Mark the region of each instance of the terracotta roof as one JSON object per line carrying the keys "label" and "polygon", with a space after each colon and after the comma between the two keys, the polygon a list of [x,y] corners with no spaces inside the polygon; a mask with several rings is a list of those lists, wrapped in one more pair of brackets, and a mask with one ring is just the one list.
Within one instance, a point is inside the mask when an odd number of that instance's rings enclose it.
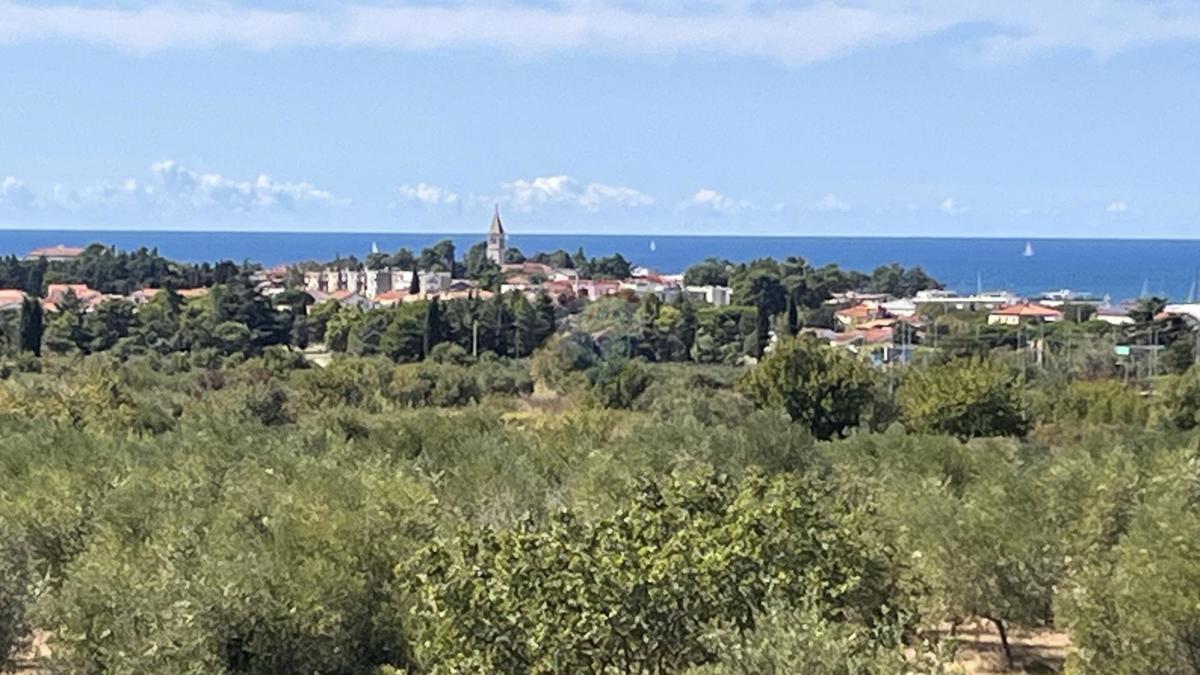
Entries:
{"label": "terracotta roof", "polygon": [[49,284],[47,288],[46,297],[49,300],[56,303],[62,300],[65,295],[69,292],[73,294],[81,300],[84,300],[100,296],[99,292],[90,288],[85,284]]}
{"label": "terracotta roof", "polygon": [[877,310],[873,307],[864,303],[861,303],[856,305],[838,310],[834,313],[838,316],[850,318],[866,318],[874,315]]}
{"label": "terracotta roof", "polygon": [[874,344],[890,342],[893,337],[893,329],[888,327],[852,331],[836,335],[833,339],[834,342],[841,344],[860,341],[866,344]]}
{"label": "terracotta roof", "polygon": [[209,291],[209,289],[205,287],[197,287],[199,288],[179,289],[175,292],[180,296],[187,299],[191,299],[203,297],[207,295]]}
{"label": "terracotta roof", "polygon": [[377,295],[375,299],[382,302],[395,301],[403,300],[408,294],[408,289],[393,289]]}
{"label": "terracotta roof", "polygon": [[32,258],[38,258],[42,257],[51,258],[72,258],[81,255],[86,249],[78,247],[69,247],[60,244],[54,246],[35,248],[28,253],[27,257]]}
{"label": "terracotta roof", "polygon": [[1005,306],[992,311],[993,315],[1026,317],[1035,318],[1062,317],[1062,312],[1054,309],[1033,303],[1026,302]]}

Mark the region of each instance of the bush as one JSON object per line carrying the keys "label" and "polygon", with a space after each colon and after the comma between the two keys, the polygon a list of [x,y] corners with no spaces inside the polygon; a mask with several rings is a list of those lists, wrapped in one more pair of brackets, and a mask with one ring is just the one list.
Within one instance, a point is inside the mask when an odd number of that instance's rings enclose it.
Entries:
{"label": "bush", "polygon": [[1001,365],[992,361],[975,359],[960,359],[912,373],[899,389],[897,397],[903,412],[905,426],[911,431],[929,434],[946,434],[962,438],[997,436],[1023,436],[1032,426],[1027,417],[1018,382],[1011,372]]}

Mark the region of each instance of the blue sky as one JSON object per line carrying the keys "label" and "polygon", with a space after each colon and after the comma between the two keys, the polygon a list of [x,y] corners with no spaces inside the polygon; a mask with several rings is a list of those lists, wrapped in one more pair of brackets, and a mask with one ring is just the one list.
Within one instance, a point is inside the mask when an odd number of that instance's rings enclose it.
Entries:
{"label": "blue sky", "polygon": [[713,234],[1196,237],[1200,230],[1200,3],[1175,1],[883,0],[804,2],[598,0],[455,2],[385,0],[40,2],[0,0],[0,227],[268,230],[471,231],[483,228],[498,202],[512,231]]}

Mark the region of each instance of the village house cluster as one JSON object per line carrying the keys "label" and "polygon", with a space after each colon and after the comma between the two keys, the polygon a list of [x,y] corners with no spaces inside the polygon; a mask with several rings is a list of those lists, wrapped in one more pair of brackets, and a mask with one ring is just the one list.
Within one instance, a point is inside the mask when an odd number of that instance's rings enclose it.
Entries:
{"label": "village house cluster", "polygon": [[[1119,326],[1133,323],[1131,303],[1117,304],[1060,291],[1029,300],[1005,291],[961,295],[942,290],[924,290],[904,298],[852,291],[836,294],[825,302],[832,309],[833,328],[807,328],[803,331],[882,363],[907,360],[928,329],[929,317],[949,311],[986,311],[988,326],[1020,326],[1052,323],[1063,320],[1065,310],[1091,304],[1090,320]],[[652,295],[671,303],[683,295],[694,302],[721,307],[732,303],[731,288],[717,285],[686,285],[682,274],[664,274],[642,267],[632,269],[628,279],[583,279],[577,270],[532,261],[507,263],[507,237],[497,209],[489,228],[486,244],[486,258],[498,265],[502,276],[499,293],[521,293],[532,299],[544,293],[558,304],[621,295],[643,297]],[[433,299],[490,298],[494,293],[469,279],[455,278],[449,271],[330,266],[302,272],[302,289],[314,299],[313,306],[328,302],[365,309]],[[50,283],[40,301],[46,312],[57,312],[70,296],[87,313],[106,302],[124,300],[140,307],[163,290],[144,287],[125,296],[104,293],[79,283]],[[260,293],[269,297],[282,293],[299,280],[283,265],[254,272],[250,278]],[[29,251],[26,260],[68,261],[84,253],[83,249],[59,245]],[[1200,324],[1200,303],[1167,304],[1161,316],[1182,316]],[[20,290],[0,289],[0,311],[18,311],[26,295]],[[205,296],[207,287],[176,289],[185,300]]]}
{"label": "village house cluster", "polygon": [[[646,268],[634,268],[627,279],[583,279],[575,269],[530,261],[515,263],[506,263],[507,236],[498,211],[492,217],[486,242],[487,259],[499,266],[503,277],[499,290],[503,294],[519,291],[532,299],[543,292],[562,305],[578,299],[593,299],[627,293],[640,297],[655,295],[669,303],[683,294],[695,301],[721,307],[730,304],[732,294],[728,287],[713,285],[684,285],[682,274],[664,275]],[[304,272],[304,289],[319,303],[330,299],[346,306],[370,307],[428,300],[433,297],[445,300],[472,297],[491,298],[492,291],[478,288],[473,280],[453,278],[449,272],[407,270],[394,268],[364,269],[330,266]],[[418,282],[413,284],[414,273]]]}

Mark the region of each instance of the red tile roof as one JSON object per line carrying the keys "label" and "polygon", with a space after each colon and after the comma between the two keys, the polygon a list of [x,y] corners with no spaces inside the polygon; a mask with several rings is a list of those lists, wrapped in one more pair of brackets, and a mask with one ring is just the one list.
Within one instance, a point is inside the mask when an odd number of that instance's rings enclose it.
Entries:
{"label": "red tile roof", "polygon": [[29,258],[38,258],[42,257],[51,258],[72,258],[81,255],[85,250],[84,248],[59,245],[36,248],[30,251],[27,256]]}
{"label": "red tile roof", "polygon": [[1062,312],[1058,310],[1033,303],[1025,302],[1002,307],[993,311],[992,315],[1025,317],[1032,318],[1039,318],[1062,317]]}
{"label": "red tile roof", "polygon": [[849,318],[867,318],[873,316],[877,311],[877,309],[865,303],[861,303],[856,305],[838,310],[834,313],[838,316]]}

